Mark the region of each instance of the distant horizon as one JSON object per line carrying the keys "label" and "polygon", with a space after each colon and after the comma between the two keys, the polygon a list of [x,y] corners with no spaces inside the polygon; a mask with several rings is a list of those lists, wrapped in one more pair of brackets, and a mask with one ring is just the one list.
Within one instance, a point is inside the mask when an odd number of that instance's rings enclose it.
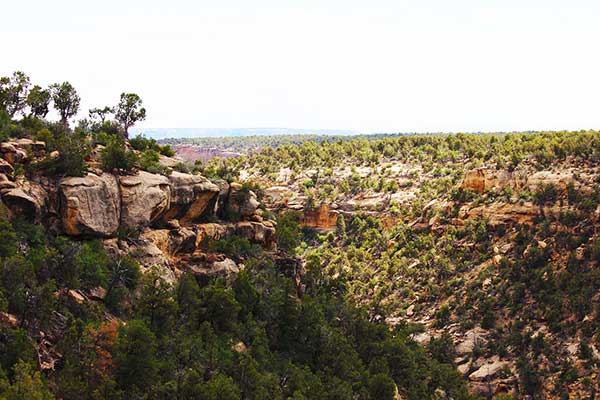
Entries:
{"label": "distant horizon", "polygon": [[130,129],[130,136],[135,136],[140,134],[146,137],[160,140],[165,139],[204,138],[235,137],[300,135],[345,136],[378,135],[439,135],[446,134],[448,135],[462,133],[467,134],[498,134],[521,133],[550,132],[571,132],[595,130],[595,128],[577,129],[534,129],[505,131],[501,130],[479,131],[431,131],[427,132],[409,131],[363,132],[340,129],[321,129],[299,128],[271,127],[252,127],[246,128],[240,127],[226,128],[147,128],[135,127]]}

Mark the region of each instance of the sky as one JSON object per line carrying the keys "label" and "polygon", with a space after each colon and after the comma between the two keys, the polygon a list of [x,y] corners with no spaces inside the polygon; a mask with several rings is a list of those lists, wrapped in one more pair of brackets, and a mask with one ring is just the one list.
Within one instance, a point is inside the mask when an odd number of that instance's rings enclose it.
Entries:
{"label": "sky", "polygon": [[600,1],[468,0],[360,0],[266,0],[164,1],[2,0],[0,77],[21,69],[37,84],[70,81],[82,96],[82,118],[89,108],[116,103],[121,92],[139,93],[147,110],[147,119],[139,127],[168,128],[231,128],[276,127],[319,129],[345,129],[363,132],[430,132],[600,129]]}

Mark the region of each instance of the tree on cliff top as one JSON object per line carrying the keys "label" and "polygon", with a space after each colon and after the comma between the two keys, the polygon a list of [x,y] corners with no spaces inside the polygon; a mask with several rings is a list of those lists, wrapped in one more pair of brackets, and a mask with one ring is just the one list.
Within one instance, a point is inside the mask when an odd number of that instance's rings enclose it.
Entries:
{"label": "tree on cliff top", "polygon": [[29,77],[24,73],[20,71],[15,71],[11,77],[0,77],[0,109],[4,109],[11,119],[13,118],[16,113],[22,111],[26,104],[27,94],[30,83]]}
{"label": "tree on cliff top", "polygon": [[75,89],[69,82],[64,82],[60,84],[56,83],[51,85],[50,88],[54,104],[54,108],[58,111],[61,117],[61,122],[64,127],[68,127],[68,119],[76,115],[79,109],[80,103],[80,98]]}
{"label": "tree on cliff top", "polygon": [[128,129],[133,126],[136,122],[144,120],[146,116],[146,111],[144,107],[142,107],[142,100],[137,94],[131,93],[121,93],[120,100],[115,110],[115,119],[122,124],[124,132],[125,138],[128,138]]}
{"label": "tree on cliff top", "polygon": [[112,107],[106,106],[102,108],[94,108],[89,110],[89,115],[90,119],[99,121],[100,125],[104,124],[108,115],[114,112],[114,108]]}
{"label": "tree on cliff top", "polygon": [[45,118],[49,111],[49,105],[51,98],[51,93],[49,89],[44,89],[38,85],[35,85],[31,90],[26,98],[26,102],[30,109],[30,114],[38,118]]}

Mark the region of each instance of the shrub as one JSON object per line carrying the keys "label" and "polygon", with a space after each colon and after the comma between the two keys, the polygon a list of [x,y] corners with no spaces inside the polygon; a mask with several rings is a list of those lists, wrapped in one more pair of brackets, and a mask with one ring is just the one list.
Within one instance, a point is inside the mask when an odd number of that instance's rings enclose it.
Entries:
{"label": "shrub", "polygon": [[451,314],[451,312],[448,305],[444,303],[436,314],[436,319],[435,323],[436,327],[441,328],[448,324],[450,320]]}
{"label": "shrub", "polygon": [[236,236],[232,236],[231,238],[213,241],[208,244],[209,251],[225,254],[230,257],[238,257],[255,256],[260,253],[261,247],[250,243],[248,239]]}
{"label": "shrub", "polygon": [[369,379],[369,392],[372,399],[391,400],[395,399],[396,386],[394,380],[387,374],[381,373],[373,376]]}
{"label": "shrub", "polygon": [[130,173],[133,169],[137,161],[137,155],[132,151],[126,148],[124,140],[120,136],[115,136],[110,141],[106,147],[102,151],[101,157],[102,161],[102,168],[104,171],[111,172],[115,170],[120,173]]}
{"label": "shrub", "polygon": [[48,175],[83,176],[87,173],[87,166],[84,160],[90,155],[90,148],[84,136],[76,134],[62,134],[56,142],[56,148],[58,152],[58,156],[54,159],[49,155],[39,163],[34,166],[45,170]]}
{"label": "shrub", "polygon": [[143,152],[139,160],[141,169],[151,173],[160,174],[167,174],[168,168],[160,164],[160,158],[159,154],[154,150],[148,149]]}
{"label": "shrub", "polygon": [[158,146],[155,140],[150,138],[145,138],[145,137],[141,135],[137,135],[136,137],[129,139],[129,142],[133,149],[140,151],[144,151],[148,149],[152,149],[156,150]]}
{"label": "shrub", "polygon": [[175,155],[175,151],[173,150],[169,144],[167,144],[161,147],[160,148],[160,153],[165,156],[169,157],[173,157]]}

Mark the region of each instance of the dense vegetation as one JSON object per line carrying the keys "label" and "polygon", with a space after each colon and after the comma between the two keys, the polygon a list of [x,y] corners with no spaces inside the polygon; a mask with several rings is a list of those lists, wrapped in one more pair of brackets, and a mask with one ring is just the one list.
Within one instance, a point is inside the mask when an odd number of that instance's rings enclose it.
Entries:
{"label": "dense vegetation", "polygon": [[[392,399],[396,386],[411,399],[427,398],[436,388],[444,389],[456,399],[466,398],[464,386],[442,348],[430,353],[407,338],[411,327],[399,327],[391,332],[384,323],[371,321],[365,312],[351,306],[343,300],[344,286],[340,282],[312,283],[302,294],[279,264],[265,253],[246,260],[247,269],[229,286],[220,280],[201,287],[192,275],[184,275],[176,285],[165,284],[155,272],[140,276],[137,264],[131,259],[110,257],[99,242],[74,242],[63,237],[47,236],[40,227],[19,220],[11,224],[2,219],[1,276],[2,310],[16,316],[19,322],[12,326],[3,326],[0,338],[2,349],[0,363],[7,398],[50,398],[77,399],[136,398],[159,399],[283,399],[287,398],[338,399],[355,397],[369,399]],[[54,371],[44,378],[37,373],[36,348],[43,339],[34,332],[48,332],[62,356]],[[106,289],[105,302],[79,302],[72,292],[86,293],[99,287]],[[299,236],[298,225],[289,220],[285,233]],[[26,397],[16,397],[10,393],[25,389]],[[106,311],[116,316],[117,320],[105,319]]]}
{"label": "dense vegetation", "polygon": [[[567,396],[570,385],[578,383],[585,393],[594,393],[591,377],[597,371],[599,360],[595,349],[600,345],[600,309],[594,305],[600,291],[598,243],[595,212],[600,204],[600,181],[596,165],[600,159],[600,133],[596,131],[497,134],[420,135],[289,145],[263,148],[238,159],[216,160],[205,167],[205,173],[236,177],[241,171],[264,186],[281,185],[279,179],[284,169],[288,187],[304,199],[304,210],[316,208],[321,204],[343,203],[366,196],[379,196],[382,200],[376,210],[357,211],[349,218],[339,217],[336,232],[310,235],[301,247],[310,279],[319,283],[344,280],[349,300],[367,307],[372,316],[406,318],[410,305],[410,315],[432,315],[430,330],[441,332],[450,330],[457,335],[479,326],[490,333],[488,339],[473,352],[473,358],[498,356],[515,360],[521,393],[539,396],[551,376],[553,396]],[[530,223],[490,223],[486,218],[461,220],[460,211],[495,206],[528,208],[536,215]],[[500,173],[508,172],[514,181],[499,189],[482,193],[459,188],[466,172],[480,167]],[[532,189],[522,183],[538,171],[562,174],[553,184],[542,183]],[[577,337],[577,366],[565,352],[564,344]],[[396,202],[391,195],[410,192],[410,202]],[[508,249],[499,255],[498,246]]]}

